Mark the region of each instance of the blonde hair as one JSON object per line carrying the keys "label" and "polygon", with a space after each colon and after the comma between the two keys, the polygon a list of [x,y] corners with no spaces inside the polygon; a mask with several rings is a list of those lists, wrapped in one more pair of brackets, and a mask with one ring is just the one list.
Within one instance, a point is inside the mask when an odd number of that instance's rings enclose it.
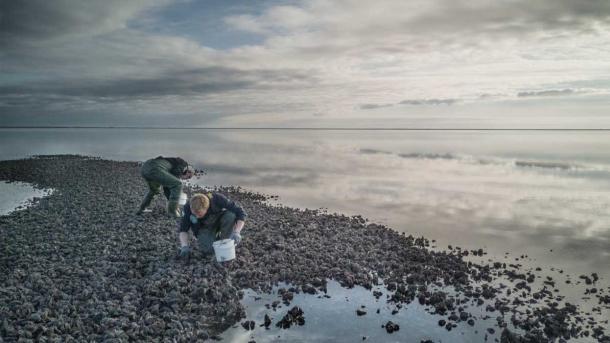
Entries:
{"label": "blonde hair", "polygon": [[191,210],[192,211],[206,210],[209,208],[210,202],[209,198],[204,194],[198,193],[199,194],[194,194],[191,198],[189,202]]}

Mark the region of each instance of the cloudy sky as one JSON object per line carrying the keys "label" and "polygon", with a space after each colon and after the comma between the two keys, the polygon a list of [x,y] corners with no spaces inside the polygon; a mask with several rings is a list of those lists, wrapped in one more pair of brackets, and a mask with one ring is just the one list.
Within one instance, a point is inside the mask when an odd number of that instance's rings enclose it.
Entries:
{"label": "cloudy sky", "polygon": [[276,1],[172,0],[117,0],[95,1],[59,0],[0,1],[0,125],[128,125],[237,127],[451,127],[610,128],[610,0],[390,0],[386,1],[334,0]]}

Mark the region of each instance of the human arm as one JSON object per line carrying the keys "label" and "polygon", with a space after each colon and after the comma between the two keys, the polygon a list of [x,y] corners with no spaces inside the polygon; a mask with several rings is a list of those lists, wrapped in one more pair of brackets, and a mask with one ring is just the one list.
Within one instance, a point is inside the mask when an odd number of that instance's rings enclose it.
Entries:
{"label": "human arm", "polygon": [[181,178],[185,171],[188,167],[189,165],[186,161],[179,157],[165,157],[164,159],[170,162],[171,166],[170,173],[179,178]]}
{"label": "human arm", "polygon": [[181,233],[188,233],[188,232],[191,227],[192,223],[190,218],[192,213],[190,208],[190,204],[187,202],[188,203],[184,205],[183,210],[183,214],[179,224],[179,230],[177,230]]}
{"label": "human arm", "polygon": [[243,228],[245,224],[245,221],[243,220],[237,220],[234,226],[233,231],[239,233],[240,233]]}
{"label": "human arm", "polygon": [[179,235],[179,240],[181,248],[183,247],[187,247],[189,246],[188,239],[189,237],[187,232],[180,232]]}
{"label": "human arm", "polygon": [[241,242],[241,231],[245,224],[245,219],[247,215],[243,209],[238,203],[233,201],[229,199],[225,196],[219,193],[213,193],[211,198],[213,207],[217,209],[225,209],[235,214],[235,218],[236,220],[230,237],[229,238],[234,240],[236,245]]}
{"label": "human arm", "polygon": [[242,239],[241,234],[241,230],[242,230],[245,223],[243,220],[237,220],[234,226],[233,231],[230,237],[230,239],[232,239],[234,240],[236,245],[240,243]]}
{"label": "human arm", "polygon": [[[191,250],[188,242],[189,238],[188,229],[189,231],[191,223],[189,219],[190,217],[190,207],[188,204],[184,206],[184,211],[182,219],[180,223],[178,238],[179,238],[180,247],[179,256],[182,258],[188,258],[190,254]],[[188,207],[188,212],[187,210]]]}
{"label": "human arm", "polygon": [[188,230],[190,229],[191,223],[190,219],[191,213],[189,203],[184,206],[183,216],[180,222],[179,231],[179,235],[178,235],[180,246],[180,256],[185,257],[189,255],[190,251],[189,243],[188,241],[189,237]]}
{"label": "human arm", "polygon": [[184,232],[180,232],[179,235],[179,239],[181,247],[179,251],[179,257],[183,258],[187,258],[190,256],[191,250],[190,246],[188,244],[188,233]]}
{"label": "human arm", "polygon": [[[245,222],[247,215],[245,211],[240,204],[227,198],[227,197],[219,193],[213,193],[212,200],[215,207],[220,209],[223,208],[230,211],[234,213],[237,221]],[[243,223],[241,225],[243,228]]]}

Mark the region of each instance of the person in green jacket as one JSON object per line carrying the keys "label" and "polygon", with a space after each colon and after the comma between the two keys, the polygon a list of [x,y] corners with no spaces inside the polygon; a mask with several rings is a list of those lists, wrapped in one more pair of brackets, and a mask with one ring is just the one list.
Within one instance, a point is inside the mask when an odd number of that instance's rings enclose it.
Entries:
{"label": "person in green jacket", "polygon": [[168,201],[167,211],[169,216],[179,218],[181,215],[179,208],[179,201],[182,190],[182,184],[181,180],[190,179],[194,174],[194,168],[181,158],[177,157],[173,158],[160,156],[153,159],[146,160],[141,169],[141,174],[148,184],[149,189],[136,214],[142,214],[151,203],[155,195],[159,194],[162,186],[164,194]]}

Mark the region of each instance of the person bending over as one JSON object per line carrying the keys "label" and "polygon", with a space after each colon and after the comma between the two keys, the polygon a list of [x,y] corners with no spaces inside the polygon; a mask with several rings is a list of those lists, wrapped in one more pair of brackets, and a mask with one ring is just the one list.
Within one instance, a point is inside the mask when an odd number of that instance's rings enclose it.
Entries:
{"label": "person bending over", "polygon": [[146,160],[141,169],[141,174],[148,184],[149,189],[136,214],[142,214],[151,203],[155,195],[159,194],[162,186],[165,197],[168,201],[167,211],[169,216],[178,218],[180,217],[179,202],[180,195],[182,191],[182,184],[181,180],[190,179],[194,174],[194,168],[181,158],[164,157],[160,156],[153,159]]}
{"label": "person bending over", "polygon": [[241,231],[244,226],[247,214],[240,205],[217,192],[203,194],[199,193],[193,195],[189,201],[184,207],[183,216],[180,224],[179,231],[180,252],[178,257],[185,258],[190,257],[191,249],[188,240],[188,231],[191,230],[193,234],[197,239],[200,249],[204,255],[210,255],[214,253],[213,248],[213,242],[217,240],[226,239],[233,239],[237,245],[241,240]]}

